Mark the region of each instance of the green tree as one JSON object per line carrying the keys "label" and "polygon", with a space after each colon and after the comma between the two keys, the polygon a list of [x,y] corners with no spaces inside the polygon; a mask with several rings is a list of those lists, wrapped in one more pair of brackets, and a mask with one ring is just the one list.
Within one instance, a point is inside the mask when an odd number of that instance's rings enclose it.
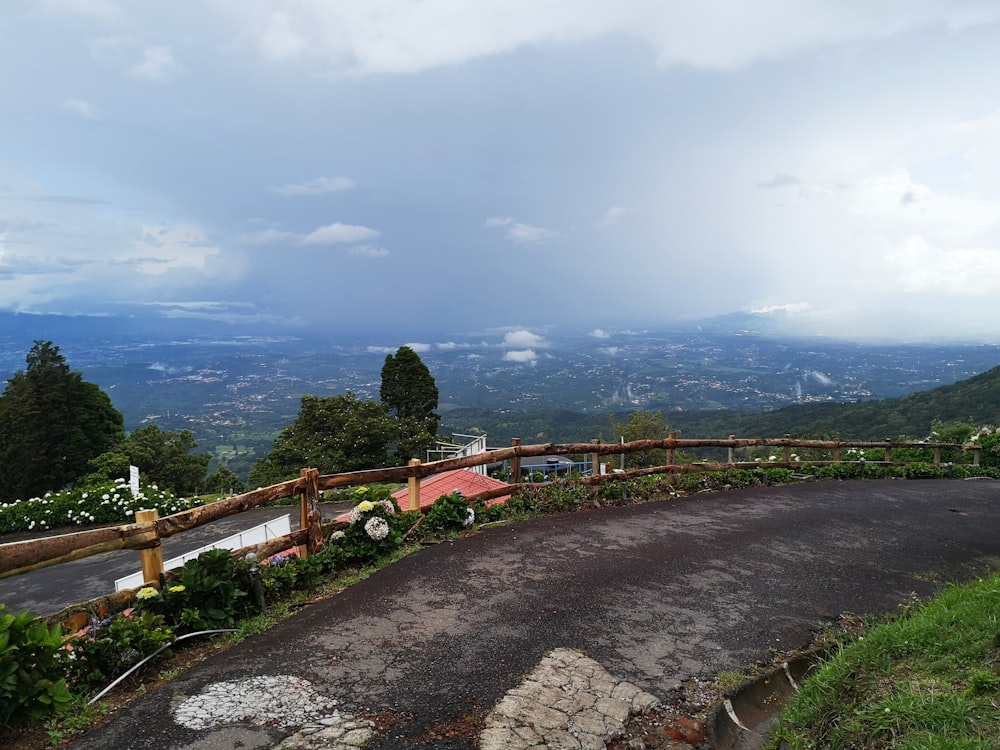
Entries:
{"label": "green tree", "polygon": [[398,420],[399,437],[395,452],[396,458],[403,461],[412,458],[420,458],[428,448],[433,447],[436,438],[440,417],[435,411],[438,407],[439,391],[429,370],[416,352],[411,347],[401,346],[394,355],[387,355],[381,373],[380,401],[387,411]]}
{"label": "green tree", "polygon": [[242,493],[245,488],[243,483],[234,471],[225,465],[221,465],[205,479],[204,486],[206,492],[219,494],[236,493]]}
{"label": "green tree", "polygon": [[[668,437],[668,424],[662,413],[640,410],[629,414],[627,423],[619,423],[614,415],[609,416],[614,433],[628,442],[643,440],[661,440]],[[639,451],[625,454],[625,462],[626,468],[646,468],[666,465],[668,457],[667,451],[663,449],[653,449],[645,451]]]}
{"label": "green tree", "polygon": [[126,442],[131,464],[138,467],[142,476],[148,481],[167,488],[179,495],[193,494],[203,487],[211,455],[207,453],[193,454],[197,444],[189,430],[173,432],[161,430],[155,423],[137,430],[129,435]]}
{"label": "green tree", "polygon": [[190,430],[171,432],[162,430],[154,423],[133,432],[112,449],[90,461],[90,473],[88,480],[96,481],[127,477],[130,465],[137,465],[144,480],[181,495],[192,494],[204,488],[207,469],[212,456],[208,453],[192,454],[197,445]]}
{"label": "green tree", "polygon": [[294,423],[283,430],[266,456],[256,462],[249,476],[249,486],[264,486],[298,477],[302,468],[317,468],[323,475],[382,467],[388,464],[388,448],[398,437],[398,424],[379,403],[369,400],[359,400],[350,390],[347,394],[330,397],[303,396],[299,414]]}
{"label": "green tree", "polygon": [[87,473],[89,461],[120,442],[124,434],[124,421],[121,413],[114,408],[109,397],[97,385],[84,381],[80,373],[71,371],[60,351],[51,341],[35,341],[26,359],[26,370],[17,372],[8,382],[0,399],[0,500],[25,499],[67,486]]}

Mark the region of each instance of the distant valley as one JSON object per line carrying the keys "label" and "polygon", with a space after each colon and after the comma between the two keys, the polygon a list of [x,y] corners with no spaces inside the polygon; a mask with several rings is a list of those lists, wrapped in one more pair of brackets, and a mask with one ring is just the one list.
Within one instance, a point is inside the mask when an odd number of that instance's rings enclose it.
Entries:
{"label": "distant valley", "polygon": [[[460,418],[474,409],[501,412],[511,429],[495,436],[501,443],[518,433],[519,416],[542,410],[558,410],[600,417],[640,409],[664,412],[668,419],[693,411],[729,409],[760,414],[794,404],[855,402],[895,397],[954,383],[995,367],[1000,361],[1000,347],[991,344],[873,345],[814,339],[781,339],[728,320],[729,325],[658,332],[603,333],[557,337],[522,332],[428,338],[417,350],[438,383],[444,430],[472,432],[478,425]],[[0,374],[5,379],[21,368],[32,339],[53,340],[73,367],[107,392],[131,431],[153,421],[165,430],[191,429],[200,446],[241,473],[268,448],[276,433],[296,418],[301,395],[335,395],[351,390],[360,397],[377,399],[382,365],[387,352],[412,341],[393,341],[383,337],[318,339],[272,332],[253,336],[230,331],[102,329],[100,319],[84,328],[76,318],[66,327],[40,319],[20,328],[7,317],[0,326]],[[598,434],[560,435],[558,439],[590,440]]]}

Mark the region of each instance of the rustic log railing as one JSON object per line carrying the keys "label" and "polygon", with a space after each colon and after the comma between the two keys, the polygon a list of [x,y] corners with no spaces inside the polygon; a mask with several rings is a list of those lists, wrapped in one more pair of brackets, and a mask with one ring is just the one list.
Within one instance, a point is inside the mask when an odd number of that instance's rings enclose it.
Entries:
{"label": "rustic log railing", "polygon": [[[153,550],[159,547],[162,539],[281,499],[301,497],[301,528],[291,534],[233,552],[242,555],[252,552],[265,557],[297,545],[304,554],[319,551],[328,532],[346,524],[323,521],[320,507],[321,491],[378,483],[410,483],[410,509],[419,509],[417,498],[420,478],[449,470],[509,462],[515,494],[521,481],[521,459],[526,457],[575,454],[589,456],[593,472],[580,481],[590,484],[660,473],[711,472],[737,468],[788,467],[841,463],[844,449],[884,450],[884,460],[867,462],[882,465],[907,463],[892,461],[892,450],[902,448],[933,450],[933,462],[940,466],[942,450],[972,452],[972,465],[979,465],[981,449],[978,445],[921,442],[804,440],[789,437],[769,438],[680,439],[673,433],[667,439],[634,441],[627,443],[604,443],[598,440],[585,443],[523,445],[516,438],[510,447],[474,455],[423,463],[415,459],[408,465],[321,476],[316,469],[303,469],[298,478],[142,523],[136,523],[0,544],[0,579],[110,551],[126,549]],[[668,460],[667,465],[606,474],[599,472],[601,456],[665,449]],[[728,462],[705,462],[675,463],[677,450],[728,448]],[[735,451],[755,447],[782,448],[782,461],[736,462]],[[792,461],[792,449],[827,451],[830,459]],[[471,503],[513,493],[511,488],[499,488],[467,497]],[[143,565],[148,584],[159,585],[163,582],[162,566],[157,580]],[[131,596],[131,592],[120,592],[116,600]]]}

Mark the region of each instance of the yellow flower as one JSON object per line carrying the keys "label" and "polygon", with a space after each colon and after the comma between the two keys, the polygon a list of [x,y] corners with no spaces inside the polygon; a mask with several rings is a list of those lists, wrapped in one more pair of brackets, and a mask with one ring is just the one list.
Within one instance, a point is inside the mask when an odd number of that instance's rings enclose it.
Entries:
{"label": "yellow flower", "polygon": [[185,586],[178,584],[180,585],[175,585],[170,587],[169,590],[171,592],[177,593],[181,592],[185,590]]}
{"label": "yellow flower", "polygon": [[372,501],[364,500],[355,507],[361,512],[367,512],[374,509],[375,505]]}
{"label": "yellow flower", "polygon": [[359,495],[363,495],[367,493],[370,489],[366,486],[359,486],[355,491],[355,493]]}
{"label": "yellow flower", "polygon": [[152,598],[158,595],[159,592],[153,587],[144,587],[138,591],[136,595],[138,599],[142,600]]}

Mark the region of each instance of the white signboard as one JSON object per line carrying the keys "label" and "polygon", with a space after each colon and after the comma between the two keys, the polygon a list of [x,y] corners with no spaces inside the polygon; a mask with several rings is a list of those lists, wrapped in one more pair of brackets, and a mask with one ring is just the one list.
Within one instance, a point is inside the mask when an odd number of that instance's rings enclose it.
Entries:
{"label": "white signboard", "polygon": [[139,493],[139,468],[130,464],[129,471],[130,472],[129,479],[130,489],[133,497],[137,497]]}

